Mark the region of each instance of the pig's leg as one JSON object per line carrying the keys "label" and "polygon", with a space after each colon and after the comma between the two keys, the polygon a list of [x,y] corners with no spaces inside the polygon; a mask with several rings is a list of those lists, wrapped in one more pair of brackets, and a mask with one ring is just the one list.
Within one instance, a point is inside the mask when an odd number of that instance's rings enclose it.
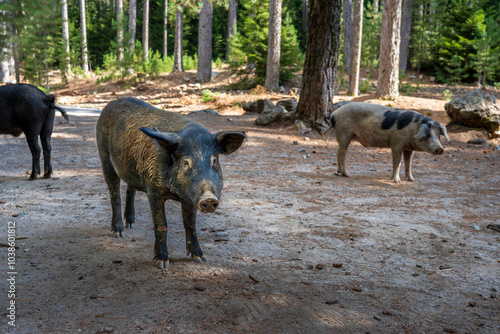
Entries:
{"label": "pig's leg", "polygon": [[43,126],[41,130],[40,137],[43,150],[44,162],[44,178],[50,178],[52,174],[51,155],[51,137],[53,129],[54,111],[45,121]]}
{"label": "pig's leg", "polygon": [[353,137],[352,135],[347,137],[338,136],[337,140],[338,144],[337,160],[338,164],[338,170],[335,174],[341,176],[349,177],[348,173],[346,171],[345,162],[346,152]]}
{"label": "pig's leg", "polygon": [[414,179],[412,175],[411,165],[412,163],[412,159],[414,152],[415,151],[411,151],[405,150],[403,154],[404,155],[405,173],[407,179],[412,182],[414,181]]}
{"label": "pig's leg", "polygon": [[120,185],[120,179],[113,167],[109,158],[106,158],[104,153],[99,155],[102,157],[102,164],[104,177],[109,189],[111,201],[112,211],[112,219],[111,230],[116,238],[123,237],[123,221],[121,215],[121,208]]}
{"label": "pig's leg", "polygon": [[393,170],[391,179],[392,179],[397,183],[401,183],[401,180],[399,175],[401,162],[402,150],[398,148],[393,148],[392,150],[393,164]]}
{"label": "pig's leg", "polygon": [[148,193],[148,197],[152,215],[154,224],[155,236],[155,244],[154,248],[155,260],[155,266],[160,269],[165,269],[166,271],[169,267],[169,261],[167,243],[167,222],[165,214],[165,201],[155,194],[151,193]]}
{"label": "pig's leg", "polygon": [[132,229],[135,222],[135,208],[134,204],[136,189],[128,185],[127,187],[126,196],[125,210],[124,214],[125,218],[125,223],[126,221],[125,227],[128,228]]}
{"label": "pig's leg", "polygon": [[206,260],[200,247],[196,232],[196,223],[197,209],[192,204],[182,203],[182,214],[186,237],[186,245],[187,255],[191,254],[193,261],[200,263]]}
{"label": "pig's leg", "polygon": [[27,141],[32,155],[32,172],[30,177],[29,180],[33,180],[37,179],[37,178],[40,173],[40,157],[41,149],[38,142],[38,134],[33,131],[27,130],[29,131],[24,131],[26,136]]}

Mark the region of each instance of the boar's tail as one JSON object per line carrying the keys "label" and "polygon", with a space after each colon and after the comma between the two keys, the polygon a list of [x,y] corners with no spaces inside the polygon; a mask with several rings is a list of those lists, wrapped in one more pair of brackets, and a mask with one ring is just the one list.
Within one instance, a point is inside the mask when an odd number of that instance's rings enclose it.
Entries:
{"label": "boar's tail", "polygon": [[68,121],[69,121],[69,118],[65,110],[55,105],[55,97],[53,94],[49,94],[44,100],[45,102],[49,107],[50,108],[55,109],[61,112],[62,116]]}

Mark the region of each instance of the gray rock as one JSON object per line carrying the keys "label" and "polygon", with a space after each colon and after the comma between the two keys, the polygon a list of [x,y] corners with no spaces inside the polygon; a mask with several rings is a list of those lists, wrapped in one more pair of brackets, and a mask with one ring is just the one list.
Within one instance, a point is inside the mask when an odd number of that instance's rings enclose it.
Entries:
{"label": "gray rock", "polygon": [[294,99],[289,99],[287,100],[283,100],[278,102],[277,105],[282,106],[289,112],[295,112],[297,108],[298,104],[298,102]]}
{"label": "gray rock", "polygon": [[255,121],[255,124],[262,126],[268,125],[271,123],[276,122],[281,120],[283,115],[287,112],[286,111],[283,106],[275,106],[274,108],[262,113],[259,116]]}
{"label": "gray rock", "polygon": [[249,112],[254,112],[261,113],[265,111],[263,110],[270,110],[274,108],[276,106],[270,100],[266,99],[263,99],[243,104],[242,108],[246,111]]}
{"label": "gray rock", "polygon": [[476,89],[460,97],[454,99],[445,105],[445,109],[448,115],[455,123],[469,127],[484,128],[490,132],[498,132],[500,129],[500,105],[497,104],[494,96],[489,95],[485,95],[481,89]]}

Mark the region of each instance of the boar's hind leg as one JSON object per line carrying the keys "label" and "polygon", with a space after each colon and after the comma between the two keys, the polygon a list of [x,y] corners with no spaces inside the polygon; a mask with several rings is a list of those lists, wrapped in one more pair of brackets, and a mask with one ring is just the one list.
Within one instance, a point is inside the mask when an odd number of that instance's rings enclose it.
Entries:
{"label": "boar's hind leg", "polygon": [[37,178],[40,173],[40,157],[41,149],[38,142],[38,134],[33,131],[25,131],[26,138],[32,155],[32,172],[30,177],[29,180],[33,180],[37,179]]}
{"label": "boar's hind leg", "polygon": [[155,243],[154,250],[155,258],[155,266],[160,269],[165,269],[166,271],[169,267],[169,260],[167,244],[167,222],[165,214],[165,201],[158,196],[154,194],[148,194],[148,198],[153,219],[154,224],[155,236]]}
{"label": "boar's hind leg", "polygon": [[338,166],[338,171],[334,174],[341,176],[349,177],[348,173],[346,172],[345,161],[347,150],[351,141],[353,137],[352,136],[348,137],[337,136],[337,140],[338,144],[337,160]]}
{"label": "boar's hind leg", "polygon": [[191,254],[192,260],[198,263],[202,263],[202,261],[206,261],[198,241],[196,230],[196,223],[197,209],[191,204],[182,203],[182,214],[186,237],[186,245],[187,255]]}
{"label": "boar's hind leg", "polygon": [[403,154],[404,156],[405,170],[405,174],[407,179],[412,182],[414,181],[414,179],[412,175],[412,168],[411,170],[412,159],[414,152],[415,151],[411,151],[405,150]]}
{"label": "boar's hind leg", "polygon": [[44,178],[50,178],[52,174],[51,155],[51,137],[53,129],[54,114],[52,113],[51,117],[49,116],[45,121],[40,134],[40,138],[43,150],[44,162]]}
{"label": "boar's hind leg", "polygon": [[132,229],[135,222],[135,208],[134,204],[136,189],[130,186],[127,186],[126,197],[125,210],[124,214],[125,218],[125,223],[126,221],[125,227],[128,228]]}
{"label": "boar's hind leg", "polygon": [[120,178],[116,173],[109,159],[103,159],[102,161],[103,171],[104,177],[109,189],[111,201],[112,211],[112,217],[111,230],[116,238],[123,237],[123,221],[121,217],[121,208],[120,185]]}

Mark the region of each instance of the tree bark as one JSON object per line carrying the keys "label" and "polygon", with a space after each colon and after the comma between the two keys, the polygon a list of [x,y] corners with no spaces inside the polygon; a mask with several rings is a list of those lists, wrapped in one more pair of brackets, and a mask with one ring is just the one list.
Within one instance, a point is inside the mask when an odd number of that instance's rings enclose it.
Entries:
{"label": "tree bark", "polygon": [[225,59],[228,62],[231,49],[230,51],[230,41],[232,36],[237,34],[237,4],[236,0],[229,0],[228,17],[227,37],[227,41]]}
{"label": "tree bark", "polygon": [[[4,40],[0,48],[0,83],[11,82],[10,76],[14,73],[14,63],[15,65],[14,56],[14,44],[11,38],[8,37],[12,35],[14,31],[14,20],[7,19],[7,17],[14,17],[14,9],[11,13],[4,11],[0,12],[0,15],[2,15],[6,18],[4,22],[0,22],[0,36],[4,36],[7,37],[5,41]],[[4,0],[0,0],[0,3],[4,2]]]}
{"label": "tree bark", "polygon": [[149,58],[149,53],[148,55],[149,49],[149,0],[143,0],[143,34],[142,38],[143,38],[142,44],[143,48],[143,57],[146,62]]}
{"label": "tree bark", "polygon": [[70,51],[69,34],[68,13],[67,4],[67,0],[61,0],[62,8],[62,30],[64,50],[65,53],[64,58],[64,68],[66,80],[67,82],[67,76],[71,75]]}
{"label": "tree bark", "polygon": [[85,73],[89,72],[88,55],[87,41],[86,22],[86,13],[85,0],[80,0],[80,19],[81,23],[82,45],[82,68]]}
{"label": "tree bark", "polygon": [[280,56],[281,38],[282,4],[282,0],[271,0],[269,8],[269,25],[268,48],[266,72],[265,84],[265,88],[269,90],[277,90],[279,86]]}
{"label": "tree bark", "polygon": [[409,43],[411,32],[412,16],[412,12],[413,0],[403,0],[402,16],[401,29],[401,37],[400,56],[399,69],[405,74],[408,67]]}
{"label": "tree bark", "polygon": [[167,57],[167,44],[168,32],[167,28],[168,18],[168,0],[165,0],[164,3],[165,6],[164,11],[164,20],[163,39],[163,56],[166,57]]}
{"label": "tree bark", "polygon": [[398,79],[399,71],[400,34],[401,12],[401,4],[402,0],[385,0],[384,3],[382,17],[381,43],[380,50],[380,61],[377,88],[377,96],[383,99],[388,99],[393,100],[397,98],[399,94],[398,89],[399,77]]}
{"label": "tree bark", "polygon": [[124,48],[123,43],[124,36],[123,27],[123,0],[116,0],[116,18],[117,32],[118,54],[118,61],[122,61],[123,59]]}
{"label": "tree bark", "polygon": [[351,45],[353,37],[353,17],[352,4],[352,0],[343,0],[343,26],[344,48],[344,68],[346,73],[349,73],[351,58]]}
{"label": "tree bark", "polygon": [[183,51],[183,12],[177,8],[176,17],[175,29],[174,52],[174,59],[173,72],[183,71],[183,65],[182,61]]}
{"label": "tree bark", "polygon": [[354,96],[358,96],[359,90],[360,57],[361,57],[362,34],[363,14],[363,0],[354,0],[353,35],[351,52],[351,56],[349,76],[349,87],[348,94]]}
{"label": "tree bark", "polygon": [[341,17],[342,7],[341,0],[311,0],[309,4],[310,8],[307,41],[306,57],[304,65],[299,104],[297,110],[297,119],[301,120],[310,125],[316,126],[319,120],[323,120],[326,113],[329,109],[334,93],[333,88],[333,84],[336,73],[340,43]]}
{"label": "tree bark", "polygon": [[202,8],[199,15],[198,45],[198,67],[196,80],[200,82],[210,82],[212,73],[211,67],[212,59],[212,28],[213,6],[212,2],[207,0],[202,0]]}
{"label": "tree bark", "polygon": [[128,29],[128,33],[130,36],[128,43],[128,51],[129,55],[132,55],[134,50],[135,44],[136,32],[136,28],[137,6],[137,0],[130,0],[129,7],[129,18]]}

